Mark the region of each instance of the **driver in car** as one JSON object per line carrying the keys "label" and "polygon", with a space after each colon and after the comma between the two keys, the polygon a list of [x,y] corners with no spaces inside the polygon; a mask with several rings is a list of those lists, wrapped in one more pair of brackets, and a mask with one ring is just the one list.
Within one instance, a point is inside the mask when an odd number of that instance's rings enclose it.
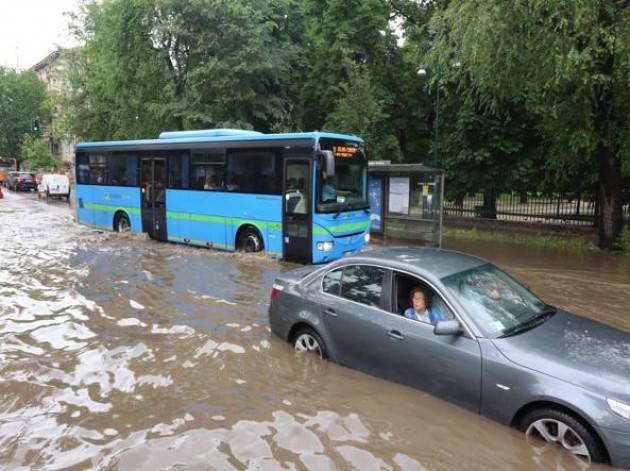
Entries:
{"label": "driver in car", "polygon": [[404,316],[410,319],[432,324],[434,325],[445,317],[438,307],[430,305],[430,295],[422,287],[415,287],[410,293],[410,300],[413,305],[404,312]]}

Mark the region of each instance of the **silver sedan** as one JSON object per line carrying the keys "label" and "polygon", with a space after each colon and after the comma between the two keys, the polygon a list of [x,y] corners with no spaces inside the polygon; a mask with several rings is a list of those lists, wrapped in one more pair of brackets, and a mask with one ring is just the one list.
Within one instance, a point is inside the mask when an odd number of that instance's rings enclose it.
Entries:
{"label": "silver sedan", "polygon": [[630,335],[601,324],[555,308],[538,299],[531,291],[497,267],[480,258],[456,252],[433,249],[386,248],[374,250],[321,267],[306,267],[285,273],[276,279],[272,289],[269,315],[272,332],[294,345],[297,351],[311,352],[341,364],[418,388],[470,410],[523,431],[532,442],[550,443],[566,448],[581,464],[607,462],[619,467],[630,467]]}

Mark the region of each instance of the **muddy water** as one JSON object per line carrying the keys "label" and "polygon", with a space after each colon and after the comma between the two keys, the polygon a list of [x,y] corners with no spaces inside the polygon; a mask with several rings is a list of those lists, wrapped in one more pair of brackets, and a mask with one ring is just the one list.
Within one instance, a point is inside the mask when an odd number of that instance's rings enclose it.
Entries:
{"label": "muddy water", "polygon": [[[269,288],[275,275],[294,266],[256,256],[233,255],[154,242],[138,236],[116,236],[77,225],[64,203],[40,203],[28,195],[9,194],[0,203],[0,467],[55,469],[363,469],[574,469],[574,463],[563,454],[530,447],[518,433],[417,391],[331,364],[295,355],[289,346],[270,335],[266,316]],[[524,279],[549,302],[600,318],[621,328],[629,328],[630,275],[627,261],[617,257],[569,258],[551,253],[526,253],[521,249],[474,244],[466,247],[447,240],[449,246],[483,255]]]}

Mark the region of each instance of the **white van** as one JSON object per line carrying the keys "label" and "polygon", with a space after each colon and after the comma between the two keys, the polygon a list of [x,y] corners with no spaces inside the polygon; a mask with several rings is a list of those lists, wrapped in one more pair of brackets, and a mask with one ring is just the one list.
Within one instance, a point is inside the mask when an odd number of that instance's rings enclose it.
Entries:
{"label": "white van", "polygon": [[70,194],[70,184],[69,179],[66,175],[50,174],[44,174],[41,179],[38,186],[38,196],[45,196],[46,198],[53,197],[65,197],[69,202]]}

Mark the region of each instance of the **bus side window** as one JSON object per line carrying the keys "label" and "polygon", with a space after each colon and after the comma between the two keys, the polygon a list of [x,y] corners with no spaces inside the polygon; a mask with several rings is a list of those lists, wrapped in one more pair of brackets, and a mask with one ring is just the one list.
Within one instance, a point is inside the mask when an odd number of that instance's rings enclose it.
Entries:
{"label": "bus side window", "polygon": [[251,150],[231,151],[229,154],[228,177],[228,191],[232,191],[246,193],[269,194],[280,194],[279,179],[278,172],[274,170],[274,163],[277,157],[278,152],[267,149]]}
{"label": "bus side window", "polygon": [[224,150],[216,149],[218,150],[198,151],[194,151],[191,160],[190,183],[190,188],[200,190],[222,190],[224,186],[223,183],[223,177],[225,170]]}

